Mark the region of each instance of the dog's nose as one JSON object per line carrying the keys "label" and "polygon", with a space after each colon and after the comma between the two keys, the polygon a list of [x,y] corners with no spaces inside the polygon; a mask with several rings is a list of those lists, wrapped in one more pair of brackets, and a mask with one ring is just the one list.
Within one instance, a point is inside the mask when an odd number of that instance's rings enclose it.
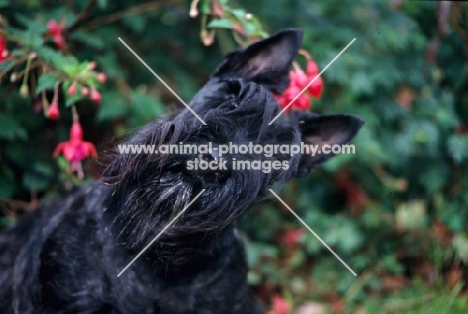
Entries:
{"label": "dog's nose", "polygon": [[211,182],[218,182],[222,183],[229,177],[231,172],[229,167],[227,158],[221,157],[217,151],[214,150],[208,153],[200,154],[198,156],[199,163],[198,168],[199,173],[202,174],[205,179]]}

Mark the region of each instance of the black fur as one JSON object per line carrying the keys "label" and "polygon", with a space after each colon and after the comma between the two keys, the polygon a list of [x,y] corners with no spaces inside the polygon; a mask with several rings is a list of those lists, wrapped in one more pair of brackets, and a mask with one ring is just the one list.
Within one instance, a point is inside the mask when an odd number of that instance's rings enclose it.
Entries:
{"label": "black fur", "polygon": [[[249,291],[246,280],[248,271],[242,242],[234,228],[235,221],[254,202],[264,197],[268,187],[279,187],[295,176],[304,175],[332,155],[308,156],[277,154],[269,159],[289,162],[289,169],[266,172],[255,170],[230,170],[222,172],[186,170],[185,162],[200,156],[156,154],[119,154],[116,149],[106,155],[108,162],[103,171],[102,180],[63,199],[43,205],[0,235],[0,313],[116,313],[128,314],[227,313],[264,313]],[[342,144],[352,139],[362,124],[361,119],[348,115],[321,116],[303,112],[282,116],[269,127],[268,123],[281,111],[271,92],[281,93],[288,84],[291,63],[301,44],[301,30],[285,30],[269,38],[228,55],[190,104],[194,111],[206,122],[206,127],[187,110],[147,125],[128,140],[127,144],[153,144],[157,147],[162,144],[195,143],[280,143],[295,144],[305,141],[320,144]],[[174,224],[129,268],[118,278],[117,274],[203,189],[207,189]],[[227,157],[262,161],[268,158],[261,155],[234,155]]]}

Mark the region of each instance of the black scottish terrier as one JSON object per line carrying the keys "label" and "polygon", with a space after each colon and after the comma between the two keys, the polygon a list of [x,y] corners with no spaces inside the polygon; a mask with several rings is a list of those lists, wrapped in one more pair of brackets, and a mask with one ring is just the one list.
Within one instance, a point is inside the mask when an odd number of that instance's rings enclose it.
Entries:
{"label": "black scottish terrier", "polygon": [[[279,154],[267,158],[263,155],[229,155],[222,158],[287,161],[289,167],[271,171],[235,170],[231,167],[221,170],[187,170],[186,162],[193,159],[214,160],[221,158],[214,150],[205,154],[120,154],[115,150],[107,155],[109,161],[103,171],[101,181],[66,198],[41,206],[0,235],[0,313],[119,313],[123,314],[232,313],[264,313],[249,291],[246,280],[248,271],[242,242],[234,227],[235,221],[256,201],[266,196],[268,187],[280,186],[296,176],[303,176],[333,155]],[[319,145],[348,143],[364,122],[352,115],[321,115],[294,111],[289,115],[282,115],[271,125],[267,124],[281,111],[272,93],[280,94],[289,84],[288,72],[301,44],[301,30],[289,29],[226,56],[208,82],[191,102],[191,108],[206,122],[204,126],[188,109],[146,125],[125,144],[152,144],[158,147],[164,144],[195,143],[276,143],[297,144],[304,142]],[[121,276],[116,276],[125,267],[203,189],[201,196]]]}

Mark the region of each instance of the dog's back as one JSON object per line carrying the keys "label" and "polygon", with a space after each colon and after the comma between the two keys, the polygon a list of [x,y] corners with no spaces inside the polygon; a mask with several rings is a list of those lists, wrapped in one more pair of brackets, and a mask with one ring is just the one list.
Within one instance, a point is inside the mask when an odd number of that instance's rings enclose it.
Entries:
{"label": "dog's back", "polygon": [[119,278],[116,276],[131,256],[119,252],[101,224],[102,200],[108,189],[102,186],[96,185],[89,188],[78,191],[65,199],[52,202],[23,217],[17,224],[0,234],[0,307],[3,314],[18,313],[110,313],[146,313],[150,314],[167,313],[217,313],[223,311],[230,313],[263,313],[250,295],[243,275],[247,270],[243,245],[235,233],[220,245],[222,249],[211,259],[205,259],[202,264],[195,262],[174,272],[167,267],[148,270],[145,265],[137,263]]}
{"label": "dog's back", "polygon": [[41,261],[41,255],[43,252],[44,246],[50,235],[54,233],[60,224],[65,220],[72,210],[74,205],[80,215],[84,214],[82,209],[76,203],[81,198],[76,195],[85,193],[81,191],[76,194],[72,194],[66,199],[54,201],[39,207],[31,213],[24,216],[17,223],[0,234],[0,269],[2,270],[0,274],[0,308],[3,313],[29,313],[40,310],[37,307],[37,302],[40,298],[41,286],[39,279],[39,271],[45,261]]}

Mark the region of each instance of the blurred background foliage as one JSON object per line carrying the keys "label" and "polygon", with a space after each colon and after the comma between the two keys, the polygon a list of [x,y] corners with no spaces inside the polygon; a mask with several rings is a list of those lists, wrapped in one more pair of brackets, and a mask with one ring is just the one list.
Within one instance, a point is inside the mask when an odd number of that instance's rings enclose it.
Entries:
{"label": "blurred background foliage", "polygon": [[[115,133],[127,133],[164,114],[181,107],[180,102],[118,41],[119,36],[185,100],[189,100],[204,83],[223,55],[250,40],[271,34],[283,28],[298,27],[304,30],[304,47],[322,69],[355,37],[355,42],[323,75],[325,89],[320,100],[313,100],[312,111],[319,113],[354,113],[367,122],[354,141],[357,154],[338,156],[306,179],[294,181],[282,190],[281,196],[303,219],[359,276],[354,276],[278,202],[272,200],[259,204],[238,223],[247,240],[250,266],[249,281],[258,296],[273,313],[466,313],[468,309],[466,285],[468,258],[467,216],[468,204],[468,4],[454,1],[301,1],[297,0],[255,1],[124,1],[35,1],[0,0],[0,35],[6,38],[11,59],[0,62],[0,229],[43,201],[58,197],[77,186],[85,185],[99,178],[99,171],[88,161],[85,181],[67,172],[67,161],[61,157],[53,160],[52,153],[57,144],[68,139],[72,119],[71,104],[78,110],[86,141],[94,142],[99,152]],[[66,66],[84,67],[93,60],[108,79],[103,85],[92,82],[103,97],[99,105],[84,96],[68,97],[66,91],[74,76]],[[56,120],[47,119],[42,112],[42,96],[33,91],[44,72],[59,73],[63,83],[58,95],[60,115]],[[26,80],[30,92],[21,91],[22,79],[12,80],[13,73],[21,74],[32,51],[50,68],[39,65]],[[66,23],[62,33],[67,46],[60,50],[47,36],[47,21],[64,19]],[[41,80],[47,101],[52,102],[54,81]],[[221,10],[226,16],[219,19]],[[11,62],[24,58],[22,63]]]}

